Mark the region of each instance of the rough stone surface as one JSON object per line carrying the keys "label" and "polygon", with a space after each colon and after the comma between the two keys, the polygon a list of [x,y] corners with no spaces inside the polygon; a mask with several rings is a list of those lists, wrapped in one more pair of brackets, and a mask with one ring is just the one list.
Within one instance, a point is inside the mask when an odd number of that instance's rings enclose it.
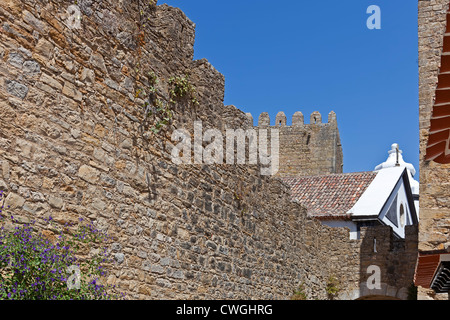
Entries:
{"label": "rough stone surface", "polygon": [[5,80],[6,90],[9,94],[13,95],[22,99],[24,99],[26,96],[29,90],[27,86],[13,80]]}
{"label": "rough stone surface", "polygon": [[[424,160],[429,133],[431,114],[433,108],[438,78],[438,73],[440,68],[444,34],[447,23],[447,12],[449,8],[449,0],[433,0],[429,1],[419,0],[419,7],[419,76],[419,109],[420,131],[420,180],[421,184],[420,195],[420,212],[419,251],[448,250],[450,247],[450,201],[448,201],[450,194],[450,185],[448,181],[450,174],[450,165],[442,165]],[[420,288],[419,295],[421,299],[448,299],[448,294],[437,294]]]}
{"label": "rough stone surface", "polygon": [[329,123],[325,123],[314,121],[314,116],[322,118],[320,113],[316,112],[311,116],[312,120],[310,124],[305,124],[301,112],[295,113],[292,118],[292,126],[287,126],[286,115],[280,112],[276,118],[273,126],[270,125],[270,119],[267,113],[260,116],[260,122],[257,128],[279,129],[280,156],[278,176],[282,177],[297,176],[310,176],[339,173],[343,173],[343,152],[339,133],[338,126],[334,112],[330,113]]}
{"label": "rough stone surface", "polygon": [[[195,26],[180,10],[166,5],[147,6],[147,1],[129,0],[82,0],[77,2],[83,15],[80,29],[69,29],[67,22],[67,9],[74,1],[5,0],[0,2],[0,52],[20,52],[23,62],[17,55],[11,59],[16,66],[11,67],[7,59],[0,59],[0,77],[6,80],[0,88],[0,142],[0,183],[7,186],[13,214],[37,221],[35,226],[49,232],[45,218],[51,216],[61,225],[79,220],[91,221],[112,237],[111,250],[115,261],[110,267],[107,283],[115,285],[133,299],[289,299],[294,291],[303,283],[308,299],[327,299],[326,287],[331,275],[341,282],[340,299],[361,297],[361,285],[367,277],[366,266],[376,263],[380,266],[386,294],[397,294],[412,281],[414,238],[409,247],[393,240],[389,229],[373,229],[361,240],[350,241],[347,229],[332,229],[308,218],[303,207],[291,201],[288,187],[275,177],[261,176],[258,166],[227,165],[174,165],[171,158],[172,143],[171,134],[177,127],[193,132],[193,121],[202,121],[204,128],[214,128],[223,132],[228,128],[251,128],[250,118],[234,106],[223,106],[225,79],[206,59],[193,61]],[[341,158],[337,127],[334,116],[328,122],[300,126],[301,117],[297,113],[296,128],[283,128],[284,142],[296,136],[299,146],[310,153],[310,168],[300,168],[300,163],[293,164],[291,172],[311,174],[324,170],[340,170]],[[154,93],[161,102],[170,103],[168,78],[189,74],[189,80],[196,89],[197,105],[184,100],[172,105],[173,119],[155,135],[150,129],[157,119],[147,118],[139,92],[128,91],[150,86],[149,75],[153,72],[158,78]],[[383,243],[377,254],[361,253],[372,248],[374,235]],[[135,24],[141,18],[148,22],[140,31]],[[105,16],[116,23],[113,27],[101,18]],[[320,145],[327,141],[324,152],[320,152]],[[301,155],[303,151],[292,151],[291,156]]]}

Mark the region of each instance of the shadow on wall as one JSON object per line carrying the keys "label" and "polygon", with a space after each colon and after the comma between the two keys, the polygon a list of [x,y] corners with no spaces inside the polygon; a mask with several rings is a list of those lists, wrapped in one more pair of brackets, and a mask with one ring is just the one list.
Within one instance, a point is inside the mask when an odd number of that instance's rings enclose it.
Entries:
{"label": "shadow on wall", "polygon": [[418,250],[418,226],[406,226],[406,236],[404,240],[396,237],[391,227],[385,226],[376,226],[361,229],[360,268],[360,275],[359,292],[357,300],[417,300],[417,292],[413,284]]}

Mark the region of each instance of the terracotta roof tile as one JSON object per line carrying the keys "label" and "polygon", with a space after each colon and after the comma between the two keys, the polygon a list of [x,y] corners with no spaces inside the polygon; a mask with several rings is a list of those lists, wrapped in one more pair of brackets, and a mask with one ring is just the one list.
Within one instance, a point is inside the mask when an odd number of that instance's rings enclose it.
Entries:
{"label": "terracotta roof tile", "polygon": [[356,203],[375,178],[378,172],[362,172],[360,173],[336,174],[319,176],[305,177],[289,177],[281,179],[290,186],[292,199],[298,201],[306,207],[309,215],[321,219],[338,218],[343,219],[348,218],[347,213]]}

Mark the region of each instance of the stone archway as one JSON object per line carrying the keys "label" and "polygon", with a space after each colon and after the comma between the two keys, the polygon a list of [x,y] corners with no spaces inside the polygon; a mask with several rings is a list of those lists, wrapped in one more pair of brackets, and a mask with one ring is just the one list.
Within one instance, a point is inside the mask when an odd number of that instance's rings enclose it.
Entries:
{"label": "stone archway", "polygon": [[362,285],[358,288],[351,290],[351,289],[343,292],[338,296],[338,300],[408,300],[408,288],[398,288],[382,283],[380,289],[376,289],[370,290],[366,285]]}
{"label": "stone archway", "polygon": [[378,300],[384,301],[382,300],[388,301],[392,300],[401,301],[402,299],[396,297],[386,296],[376,295],[372,295],[370,296],[366,296],[356,299],[358,301]]}

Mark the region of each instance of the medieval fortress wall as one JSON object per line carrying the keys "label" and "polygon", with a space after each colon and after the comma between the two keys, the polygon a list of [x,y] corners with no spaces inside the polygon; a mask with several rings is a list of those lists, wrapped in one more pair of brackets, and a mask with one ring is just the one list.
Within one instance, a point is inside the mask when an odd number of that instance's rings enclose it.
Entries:
{"label": "medieval fortress wall", "polygon": [[[51,239],[58,232],[44,221],[50,216],[58,223],[77,222],[80,217],[93,222],[112,237],[111,254],[116,258],[106,282],[116,285],[132,299],[287,299],[302,282],[309,298],[327,299],[326,287],[331,275],[340,280],[342,296],[357,297],[363,281],[360,268],[367,263],[359,256],[365,241],[350,241],[348,230],[328,228],[307,217],[305,208],[291,201],[288,187],[275,178],[261,175],[257,166],[235,165],[174,165],[171,160],[171,133],[178,128],[192,129],[193,122],[200,120],[204,126],[219,129],[252,127],[248,117],[234,106],[224,106],[224,77],[205,60],[193,61],[195,25],[178,9],[136,0],[79,0],[75,3],[81,12],[79,29],[67,9],[75,2],[59,0],[1,0],[0,6],[0,188],[8,194],[6,201],[15,217],[23,222],[33,221]],[[168,105],[170,100],[169,78],[187,74],[196,91],[197,104],[181,101],[171,105],[173,117],[157,134],[149,130],[158,120],[158,115],[146,118],[140,88],[148,88],[161,104]],[[319,139],[328,139],[318,124],[311,131],[310,145],[317,144],[311,151],[319,159],[326,160],[321,170],[338,170],[343,157],[340,151],[329,151],[340,146],[336,126],[327,153],[316,155]],[[388,244],[384,253],[398,259],[408,251]],[[286,138],[297,129],[285,128]],[[308,133],[302,133],[299,138],[308,140]],[[398,288],[408,286],[399,282]]]}
{"label": "medieval fortress wall", "polygon": [[449,216],[450,204],[448,200],[449,187],[446,183],[449,171],[449,165],[438,165],[433,162],[424,162],[426,146],[428,139],[432,109],[434,105],[435,93],[437,87],[439,70],[441,66],[441,53],[443,45],[444,32],[448,32],[450,28],[447,23],[449,6],[448,1],[440,0],[427,1],[421,0],[419,4],[419,71],[420,77],[419,81],[420,133],[420,149],[421,153],[420,162],[421,168],[420,172],[421,188],[420,211],[421,219],[420,242],[420,250],[446,250],[450,246],[449,239],[449,225],[445,218]]}
{"label": "medieval fortress wall", "polygon": [[[450,165],[439,165],[432,161],[430,162],[424,161],[429,133],[431,115],[434,104],[439,72],[441,65],[441,55],[443,46],[444,34],[449,32],[450,28],[448,23],[449,19],[448,13],[450,3],[446,0],[420,0],[418,17],[419,27],[419,104],[420,134],[420,215],[419,250],[423,251],[440,250],[450,250],[450,222],[448,218],[450,214],[450,202],[448,196],[450,192],[450,187],[448,180]],[[435,299],[436,295],[433,291],[421,290],[420,296],[426,300],[430,295]],[[440,295],[447,299],[446,295]]]}
{"label": "medieval fortress wall", "polygon": [[[284,177],[295,176],[310,176],[341,173],[343,172],[343,152],[339,134],[336,114],[333,111],[328,114],[328,122],[323,122],[322,115],[318,112],[313,112],[310,116],[310,124],[305,124],[304,115],[299,111],[292,116],[292,124],[287,126],[287,117],[284,112],[279,112],[275,119],[275,123],[272,123],[269,115],[266,111],[259,116],[258,121],[257,128],[275,128],[279,130],[280,148],[280,161],[278,176]],[[253,118],[251,114],[246,115],[253,124]]]}

